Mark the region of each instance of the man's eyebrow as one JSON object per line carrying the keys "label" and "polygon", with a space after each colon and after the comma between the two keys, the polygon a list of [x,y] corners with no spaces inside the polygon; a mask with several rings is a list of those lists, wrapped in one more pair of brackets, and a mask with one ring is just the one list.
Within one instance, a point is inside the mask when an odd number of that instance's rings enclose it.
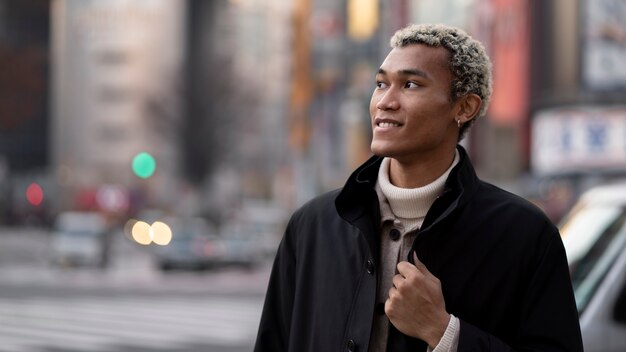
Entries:
{"label": "man's eyebrow", "polygon": [[[429,79],[430,77],[426,72],[419,69],[403,69],[398,71],[398,74],[404,76],[418,76],[422,77],[427,78]],[[384,69],[380,68],[378,70],[378,74],[387,75],[387,73]]]}

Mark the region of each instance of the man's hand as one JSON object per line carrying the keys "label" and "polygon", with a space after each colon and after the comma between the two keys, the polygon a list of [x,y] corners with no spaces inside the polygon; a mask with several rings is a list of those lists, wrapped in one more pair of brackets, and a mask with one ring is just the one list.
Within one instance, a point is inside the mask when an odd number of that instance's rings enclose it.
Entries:
{"label": "man's hand", "polygon": [[420,262],[414,252],[414,259],[415,265],[405,261],[398,263],[397,267],[399,274],[393,277],[393,287],[389,291],[389,297],[385,303],[385,312],[393,325],[401,332],[407,335],[421,339],[434,348],[440,341],[447,327],[450,317],[446,310],[440,281],[428,271],[424,264]]}

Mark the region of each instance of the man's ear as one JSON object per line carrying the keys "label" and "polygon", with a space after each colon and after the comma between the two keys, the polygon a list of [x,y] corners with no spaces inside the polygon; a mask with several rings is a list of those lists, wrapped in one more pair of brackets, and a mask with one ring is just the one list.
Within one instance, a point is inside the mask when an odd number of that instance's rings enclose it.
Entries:
{"label": "man's ear", "polygon": [[480,110],[482,104],[482,100],[477,94],[471,93],[459,98],[458,103],[457,120],[464,124],[476,117]]}

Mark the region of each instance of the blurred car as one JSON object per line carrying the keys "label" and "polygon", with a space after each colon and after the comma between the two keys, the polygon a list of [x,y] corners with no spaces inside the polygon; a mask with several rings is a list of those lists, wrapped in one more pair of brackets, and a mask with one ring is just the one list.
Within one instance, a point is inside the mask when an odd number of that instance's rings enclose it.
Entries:
{"label": "blurred car", "polygon": [[107,227],[105,219],[100,213],[94,212],[87,212],[71,211],[60,213],[55,220],[51,237],[51,246],[50,259],[52,263],[62,266],[104,266],[106,259],[107,243]]}
{"label": "blurred car", "polygon": [[254,199],[245,199],[239,208],[233,209],[222,226],[220,232],[223,245],[223,263],[227,265],[237,265],[249,267],[253,267],[262,262],[273,260],[288,219],[288,212],[278,204],[270,201]]}
{"label": "blurred car", "polygon": [[229,266],[241,266],[251,268],[260,263],[266,258],[267,244],[267,240],[262,233],[256,232],[248,226],[243,226],[246,224],[238,223],[229,223],[222,227],[220,239],[221,258],[220,259],[222,265]]}
{"label": "blurred car", "polygon": [[172,238],[168,245],[161,246],[155,245],[155,252],[157,264],[162,270],[183,269],[200,270],[207,269],[220,263],[221,259],[221,250],[219,238],[213,225],[203,218],[171,218],[162,219],[169,226],[172,232]]}
{"label": "blurred car", "polygon": [[585,351],[626,351],[626,183],[594,187],[583,194],[573,208],[563,219],[560,230],[567,253],[580,321]]}

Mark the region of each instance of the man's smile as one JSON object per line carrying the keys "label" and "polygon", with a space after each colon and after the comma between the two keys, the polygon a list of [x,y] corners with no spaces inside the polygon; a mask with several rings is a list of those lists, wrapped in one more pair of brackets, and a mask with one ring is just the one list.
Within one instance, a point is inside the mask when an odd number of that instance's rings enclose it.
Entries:
{"label": "man's smile", "polygon": [[381,122],[376,126],[384,128],[389,127],[397,127],[401,126],[397,123],[385,122]]}
{"label": "man's smile", "polygon": [[379,118],[375,119],[375,126],[380,128],[384,128],[401,127],[402,125],[401,123],[391,119],[384,119]]}

